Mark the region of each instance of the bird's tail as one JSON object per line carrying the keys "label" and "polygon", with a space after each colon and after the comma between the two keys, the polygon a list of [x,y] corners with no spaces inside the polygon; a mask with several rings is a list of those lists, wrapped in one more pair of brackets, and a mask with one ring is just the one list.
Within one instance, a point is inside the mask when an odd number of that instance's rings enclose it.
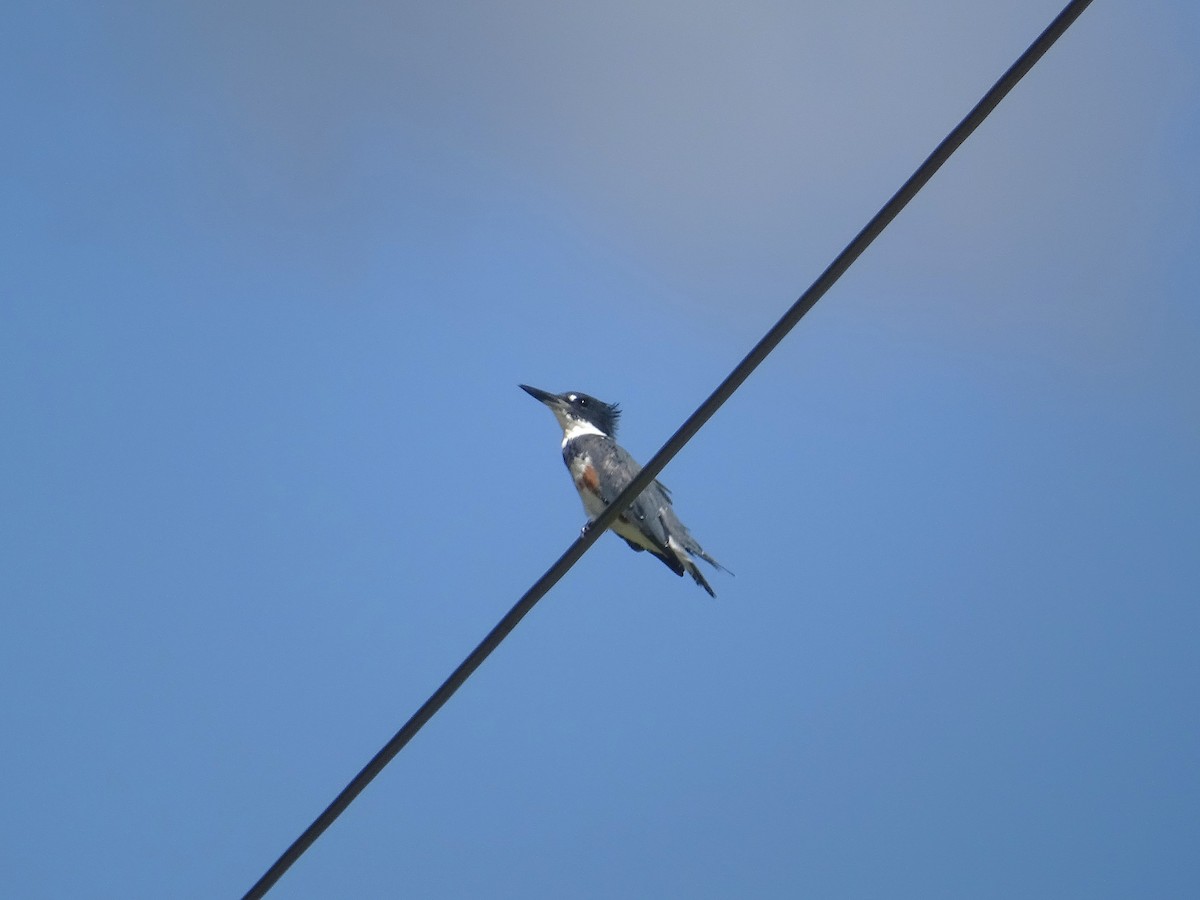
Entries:
{"label": "bird's tail", "polygon": [[684,570],[692,577],[696,584],[703,588],[710,596],[715,598],[715,592],[707,581],[692,557],[696,557],[703,560],[718,570],[728,572],[730,571],[706,553],[688,534],[684,542],[680,542],[673,536],[669,536],[668,541],[669,548]]}
{"label": "bird's tail", "polygon": [[696,583],[706,591],[711,597],[715,598],[716,596],[714,591],[701,572],[695,562],[689,558],[685,557],[683,561],[686,569]]}
{"label": "bird's tail", "polygon": [[716,569],[732,575],[733,573],[709,555],[697,544],[693,540],[687,550],[693,555],[703,560]]}

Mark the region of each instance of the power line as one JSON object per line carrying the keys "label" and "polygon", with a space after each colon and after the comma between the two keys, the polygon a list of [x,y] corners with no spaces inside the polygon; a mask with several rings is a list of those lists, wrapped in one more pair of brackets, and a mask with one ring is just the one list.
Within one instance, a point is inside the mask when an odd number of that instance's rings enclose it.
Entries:
{"label": "power line", "polygon": [[548,569],[431,696],[249,890],[243,900],[260,899],[437,712],[546,593],[561,579],[628,505],[636,498],[701,428],[911,200],[1012,89],[1087,8],[1092,0],[1072,0],[924,161],[911,176],[711,394],[655,454],[631,483]]}

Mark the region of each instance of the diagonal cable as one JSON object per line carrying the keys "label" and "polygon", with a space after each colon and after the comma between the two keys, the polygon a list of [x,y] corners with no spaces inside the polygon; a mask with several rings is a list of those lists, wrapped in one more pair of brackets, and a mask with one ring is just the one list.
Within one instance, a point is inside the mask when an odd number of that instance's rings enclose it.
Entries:
{"label": "diagonal cable", "polygon": [[246,893],[243,900],[260,899],[435,714],[548,591],[565,575],[615,519],[650,483],[865,250],[1090,4],[1092,0],[1072,0],[924,161],[913,174],[641,470],[631,483],[548,569],[431,696]]}

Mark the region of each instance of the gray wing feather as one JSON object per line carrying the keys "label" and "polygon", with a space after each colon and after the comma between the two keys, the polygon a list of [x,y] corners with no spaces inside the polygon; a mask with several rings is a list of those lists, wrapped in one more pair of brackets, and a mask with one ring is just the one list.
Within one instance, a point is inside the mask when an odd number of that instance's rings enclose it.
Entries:
{"label": "gray wing feather", "polygon": [[[632,503],[621,516],[630,521],[636,521],[648,538],[657,546],[658,554],[676,574],[683,574],[684,563],[694,569],[690,561],[679,561],[668,545],[669,536],[692,554],[719,569],[724,568],[705,552],[673,511],[669,490],[655,479]],[[587,435],[575,439],[596,464],[601,498],[606,505],[611,504],[641,470],[641,466],[609,436]],[[698,570],[692,574],[711,594],[711,589],[698,575]],[[641,550],[636,545],[630,544],[634,549]]]}
{"label": "gray wing feather", "polygon": [[[627,451],[609,437],[594,435],[585,435],[577,438],[572,443],[577,444],[579,452],[587,453],[597,470],[600,497],[606,505],[611,504],[642,469]],[[659,519],[660,509],[670,509],[669,493],[656,481],[651,483],[630,505],[622,515],[625,519],[636,522],[645,529],[646,534],[664,553],[668,553],[666,531]]]}

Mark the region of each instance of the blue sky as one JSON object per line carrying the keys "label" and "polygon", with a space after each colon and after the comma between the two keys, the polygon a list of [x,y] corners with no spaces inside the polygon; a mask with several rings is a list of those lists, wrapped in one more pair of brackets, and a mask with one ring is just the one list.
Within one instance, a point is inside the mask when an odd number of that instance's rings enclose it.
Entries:
{"label": "blue sky", "polygon": [[[1058,2],[618,3],[15,4],[3,12],[0,315],[1,759],[5,772],[0,833],[6,890],[14,896],[217,897],[243,893],[575,537],[584,517],[561,463],[555,421],[516,386],[583,390],[624,405],[623,442],[647,459],[1059,10]],[[718,600],[606,536],[279,885],[278,897],[1184,897],[1200,891],[1200,607],[1200,263],[1200,14],[1191,2],[1132,5],[1097,2],[863,258],[663,474],[685,522],[735,576],[713,575]]]}

